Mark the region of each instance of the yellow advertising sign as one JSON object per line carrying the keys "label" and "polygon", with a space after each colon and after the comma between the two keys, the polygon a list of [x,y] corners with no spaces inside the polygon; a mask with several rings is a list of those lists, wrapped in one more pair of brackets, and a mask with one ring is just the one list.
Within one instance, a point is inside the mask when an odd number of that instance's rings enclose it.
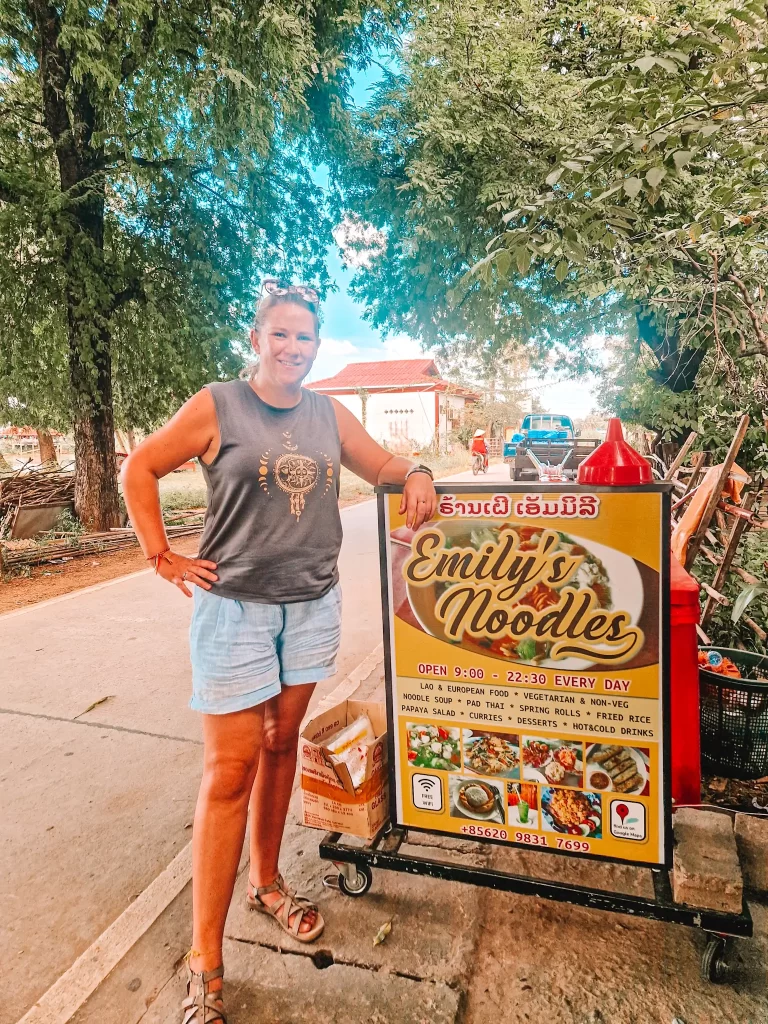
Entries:
{"label": "yellow advertising sign", "polygon": [[668,864],[670,815],[665,750],[668,722],[665,676],[668,508],[667,488],[657,485],[632,490],[519,485],[513,490],[474,488],[442,485],[437,517],[414,534],[399,513],[399,494],[380,494],[388,592],[388,689],[394,822],[404,827],[649,865]]}

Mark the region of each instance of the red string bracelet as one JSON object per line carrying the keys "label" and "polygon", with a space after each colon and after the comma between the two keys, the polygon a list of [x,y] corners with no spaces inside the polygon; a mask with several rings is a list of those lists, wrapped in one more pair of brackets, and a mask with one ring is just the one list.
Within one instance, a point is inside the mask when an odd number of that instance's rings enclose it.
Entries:
{"label": "red string bracelet", "polygon": [[158,574],[160,559],[164,558],[170,565],[171,561],[167,556],[168,552],[171,550],[170,546],[152,556],[148,556],[146,560],[150,561],[154,561],[155,573]]}

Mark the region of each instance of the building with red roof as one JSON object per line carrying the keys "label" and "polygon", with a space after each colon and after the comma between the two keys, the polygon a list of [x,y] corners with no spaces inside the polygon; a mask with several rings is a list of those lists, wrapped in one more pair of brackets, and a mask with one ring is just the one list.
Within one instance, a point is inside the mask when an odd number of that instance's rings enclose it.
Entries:
{"label": "building with red roof", "polygon": [[444,444],[450,432],[458,427],[467,404],[479,401],[480,395],[476,392],[442,378],[434,361],[427,357],[416,359],[350,363],[334,376],[306,384],[309,389],[335,397],[363,422],[371,435],[394,449],[422,448],[434,443],[437,438]]}

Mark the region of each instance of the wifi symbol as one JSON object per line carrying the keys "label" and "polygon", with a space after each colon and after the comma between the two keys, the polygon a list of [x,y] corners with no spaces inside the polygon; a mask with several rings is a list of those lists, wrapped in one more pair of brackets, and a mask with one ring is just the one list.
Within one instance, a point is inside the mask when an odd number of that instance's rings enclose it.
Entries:
{"label": "wifi symbol", "polygon": [[428,775],[416,775],[413,779],[413,788],[412,793],[414,806],[420,809],[441,812],[443,807],[442,781],[437,777]]}

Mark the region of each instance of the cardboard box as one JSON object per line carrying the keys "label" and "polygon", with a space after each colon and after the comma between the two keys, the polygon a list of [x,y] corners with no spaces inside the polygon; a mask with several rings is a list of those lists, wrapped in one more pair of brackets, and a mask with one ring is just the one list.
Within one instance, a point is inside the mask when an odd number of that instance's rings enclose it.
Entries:
{"label": "cardboard box", "polygon": [[[303,822],[305,826],[371,839],[381,829],[388,817],[387,730],[385,706],[380,702],[355,701],[350,699],[311,719],[301,733],[299,744]],[[362,715],[367,713],[377,738],[370,746],[365,778],[356,791],[346,765],[333,763],[332,756],[323,743]]]}

